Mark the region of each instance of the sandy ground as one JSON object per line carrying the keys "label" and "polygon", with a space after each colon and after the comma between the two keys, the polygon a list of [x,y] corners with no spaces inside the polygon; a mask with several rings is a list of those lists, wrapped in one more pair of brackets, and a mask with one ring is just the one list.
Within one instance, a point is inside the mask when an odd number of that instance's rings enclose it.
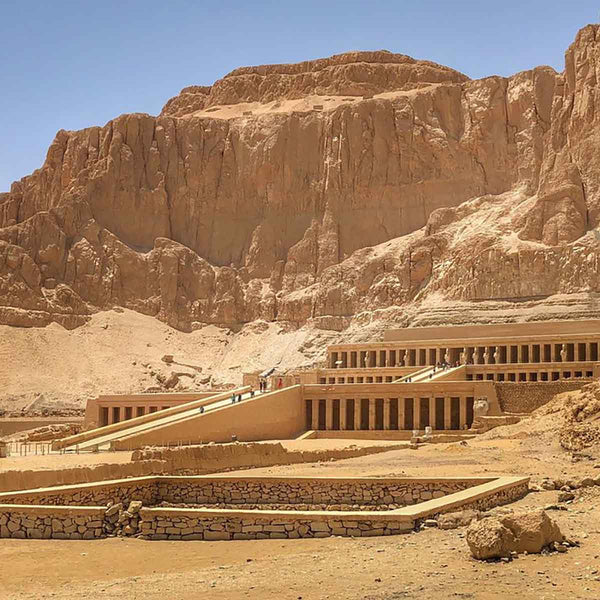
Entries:
{"label": "sandy ground", "polygon": [[80,467],[88,467],[100,464],[120,464],[130,462],[132,452],[128,451],[115,452],[76,454],[59,454],[24,456],[13,455],[4,459],[0,460],[0,472],[8,471],[29,470],[49,470]]}
{"label": "sandy ground", "polygon": [[[397,600],[407,598],[426,600],[435,598],[496,599],[516,595],[525,600],[576,598],[600,599],[600,488],[577,491],[577,500],[565,511],[551,511],[566,534],[580,540],[581,547],[557,556],[523,556],[510,563],[480,563],[470,558],[463,530],[446,531],[434,530],[387,538],[219,542],[154,542],[115,538],[97,541],[0,540],[0,564],[10,565],[10,578],[6,570],[0,578],[0,598],[18,600],[56,598],[143,599],[284,599]],[[402,449],[344,461],[254,469],[243,474],[332,475],[386,475],[531,474],[536,481],[541,477],[598,475],[599,456],[576,462],[556,444],[535,436],[517,440],[481,439],[463,444],[430,445],[415,451]],[[510,508],[543,507],[556,502],[557,491],[531,493]],[[310,440],[313,446],[323,442],[336,444],[340,441]]]}
{"label": "sandy ground", "polygon": [[[322,357],[328,340],[332,338],[332,332],[321,332],[308,328],[292,331],[277,323],[256,322],[249,324],[236,333],[211,325],[189,333],[178,331],[151,317],[128,310],[106,311],[93,315],[88,323],[70,332],[55,323],[43,328],[19,328],[0,325],[0,409],[19,412],[23,407],[56,409],[69,406],[84,407],[87,399],[103,394],[140,392],[159,385],[158,376],[168,378],[173,372],[185,373],[175,391],[210,389],[210,385],[241,384],[243,372],[259,371],[282,364],[288,367],[311,364]],[[160,359],[167,354],[174,355],[174,364],[166,364]]]}

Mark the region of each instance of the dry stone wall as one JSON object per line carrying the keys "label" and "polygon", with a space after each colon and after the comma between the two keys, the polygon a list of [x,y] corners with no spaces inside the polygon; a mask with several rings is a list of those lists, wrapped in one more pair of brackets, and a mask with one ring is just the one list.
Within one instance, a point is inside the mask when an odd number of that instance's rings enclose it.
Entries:
{"label": "dry stone wall", "polygon": [[105,537],[104,508],[52,509],[36,506],[34,510],[16,506],[10,508],[0,507],[0,538],[37,539],[92,539]]}
{"label": "dry stone wall", "polygon": [[94,485],[79,485],[68,487],[51,488],[38,491],[0,494],[0,504],[75,506],[106,506],[110,504],[129,504],[132,500],[140,501],[146,506],[156,504],[159,500],[157,493],[156,478],[145,478],[147,479],[125,480],[117,482],[102,483]]}
{"label": "dry stone wall", "polygon": [[332,535],[359,537],[390,535],[395,535],[413,530],[414,524],[413,519],[395,520],[372,519],[366,516],[358,518],[354,515],[340,516],[331,519],[317,520],[309,517],[297,518],[292,515],[287,515],[264,518],[233,515],[226,517],[213,517],[205,518],[197,511],[183,512],[176,514],[158,509],[143,509],[142,513],[141,532],[144,537],[155,540],[233,540],[313,538],[328,537]]}
{"label": "dry stone wall", "polygon": [[[485,511],[495,507],[511,503],[527,495],[529,488],[529,481],[525,481],[500,490],[494,493],[460,503],[461,510],[465,510],[469,509],[481,511]],[[441,514],[456,510],[456,505],[448,505],[435,514]]]}
{"label": "dry stone wall", "polygon": [[[450,499],[446,507],[435,498],[495,481],[483,479],[400,480],[334,479],[233,479],[169,477],[143,479],[33,491],[29,493],[0,494],[0,538],[91,539],[114,535],[136,536],[160,540],[199,539],[203,540],[313,538],[335,535],[359,537],[397,534],[412,530],[419,518],[454,510],[458,507],[484,510],[513,501],[528,493],[528,480],[513,481],[498,489],[474,490],[473,498]],[[397,506],[424,501],[422,512],[418,505],[413,512],[381,511],[382,507]],[[265,512],[251,508],[264,508],[263,503],[274,499],[288,509]],[[209,504],[214,509],[181,508],[181,502],[191,500]],[[157,503],[178,501],[178,508],[154,507]],[[234,510],[219,510],[218,502],[226,500]],[[330,511],[314,510],[319,503],[325,503]]]}
{"label": "dry stone wall", "polygon": [[293,505],[317,507],[327,507],[331,510],[346,510],[363,508],[365,510],[397,508],[441,497],[467,488],[483,482],[479,480],[385,480],[375,482],[370,480],[302,479],[256,479],[220,478],[208,479],[164,478],[158,482],[158,495],[165,502],[176,504],[186,504],[255,506],[263,504]]}

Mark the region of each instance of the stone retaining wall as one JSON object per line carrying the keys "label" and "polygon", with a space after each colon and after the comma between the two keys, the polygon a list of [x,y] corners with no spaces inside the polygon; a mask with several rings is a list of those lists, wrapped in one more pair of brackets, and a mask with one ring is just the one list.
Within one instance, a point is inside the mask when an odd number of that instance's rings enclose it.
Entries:
{"label": "stone retaining wall", "polygon": [[32,507],[15,506],[9,507],[3,505],[0,509],[0,538],[37,539],[70,539],[74,540],[102,538],[106,535],[104,516],[106,509],[102,507],[54,508],[38,506]]}
{"label": "stone retaining wall", "polygon": [[512,413],[529,413],[546,404],[557,394],[565,392],[578,390],[592,380],[583,378],[574,380],[563,380],[551,382],[508,382],[496,383],[495,386],[500,406],[503,412]]}
{"label": "stone retaining wall", "polygon": [[112,481],[95,484],[85,484],[70,486],[63,486],[33,491],[23,491],[12,493],[0,493],[0,504],[39,505],[70,506],[106,506],[110,504],[128,504],[133,500],[140,501],[147,506],[156,504],[161,501],[157,493],[156,477],[148,477],[128,480]]}
{"label": "stone retaining wall", "polygon": [[334,535],[356,537],[392,535],[413,531],[414,519],[394,520],[375,520],[366,516],[358,518],[350,514],[324,520],[316,520],[308,515],[301,517],[288,513],[282,516],[262,517],[235,515],[224,517],[205,517],[193,510],[176,512],[168,509],[143,509],[140,529],[143,537],[154,540],[231,540],[318,538]]}
{"label": "stone retaining wall", "polygon": [[[460,503],[460,509],[465,510],[469,509],[476,510],[483,512],[495,507],[511,503],[527,495],[529,488],[528,480],[524,482],[505,488],[491,494],[465,501]],[[437,511],[435,514],[442,514],[446,512],[451,512],[457,509],[455,505],[449,505],[442,510]]]}
{"label": "stone retaining wall", "polygon": [[[513,501],[527,493],[529,480],[521,478],[471,478],[413,479],[259,478],[152,477],[31,491],[0,495],[0,537],[30,538],[90,539],[114,535],[140,536],[149,539],[202,539],[206,540],[323,537],[334,535],[359,537],[396,534],[412,530],[419,519],[462,508],[483,510]],[[205,509],[171,508],[146,508],[162,502],[186,498],[211,500],[213,508]],[[256,500],[264,502],[275,498],[289,510],[249,510],[247,505],[258,507]],[[296,510],[308,499],[325,501],[330,511],[310,511]],[[387,503],[390,497],[404,503],[404,508],[377,512],[375,508]],[[240,507],[232,510],[214,509],[214,502],[225,498]],[[348,500],[349,510],[332,510],[332,503]]]}
{"label": "stone retaining wall", "polygon": [[359,506],[368,507],[383,505],[392,505],[396,508],[438,498],[480,484],[481,480],[458,479],[434,480],[403,479],[393,480],[312,478],[277,479],[214,478],[166,478],[159,480],[158,495],[162,501],[177,504],[216,504],[257,505],[261,503],[315,505],[334,505],[339,510],[351,509]]}

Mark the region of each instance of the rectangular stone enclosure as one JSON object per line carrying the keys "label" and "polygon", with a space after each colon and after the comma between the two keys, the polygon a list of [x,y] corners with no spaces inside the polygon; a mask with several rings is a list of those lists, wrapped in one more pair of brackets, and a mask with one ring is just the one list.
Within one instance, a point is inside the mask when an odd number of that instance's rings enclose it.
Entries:
{"label": "rectangular stone enclosure", "polygon": [[275,539],[307,537],[392,535],[414,530],[420,520],[446,512],[467,508],[482,510],[509,503],[527,494],[529,479],[525,477],[404,479],[364,478],[346,478],[154,476],[95,483],[0,493],[0,538],[93,539],[119,534],[157,540],[210,540]]}

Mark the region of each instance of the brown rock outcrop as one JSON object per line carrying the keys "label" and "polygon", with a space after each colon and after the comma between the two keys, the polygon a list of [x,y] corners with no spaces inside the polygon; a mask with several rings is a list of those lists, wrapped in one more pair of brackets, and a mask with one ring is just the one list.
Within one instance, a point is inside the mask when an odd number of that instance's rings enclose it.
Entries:
{"label": "brown rock outcrop", "polygon": [[[598,226],[600,200],[597,149],[600,132],[594,101],[598,94],[598,26],[587,26],[568,50],[563,75],[543,66],[508,78],[492,77],[474,81],[447,67],[386,52],[355,52],[300,64],[239,68],[210,87],[191,86],[169,101],[158,118],[140,114],[122,115],[103,127],[58,133],[41,168],[0,196],[0,323],[23,326],[56,322],[74,328],[96,310],[120,305],[155,317],[187,331],[207,322],[234,327],[257,319],[287,321],[295,325],[321,320],[324,327],[340,329],[374,311],[401,308],[395,319],[406,319],[406,307],[417,304],[430,308],[429,319],[436,320],[434,305],[445,302],[543,298],[557,293],[586,295],[598,291],[598,243],[591,231]],[[325,109],[313,111],[314,96]]]}

